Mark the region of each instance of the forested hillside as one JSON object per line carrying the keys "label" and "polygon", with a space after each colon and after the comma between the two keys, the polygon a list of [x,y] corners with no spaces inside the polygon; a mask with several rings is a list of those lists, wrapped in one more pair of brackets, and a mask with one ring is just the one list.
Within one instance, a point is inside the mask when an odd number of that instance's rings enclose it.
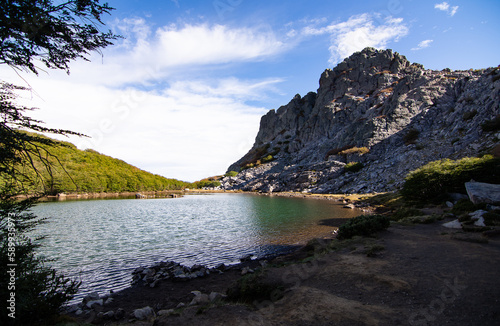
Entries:
{"label": "forested hillside", "polygon": [[[126,192],[149,191],[178,190],[188,187],[188,183],[174,179],[170,179],[144,171],[121,160],[104,155],[90,149],[80,150],[70,143],[57,141],[55,146],[50,146],[39,144],[31,144],[47,161],[36,159],[32,162],[25,162],[17,167],[19,179],[14,181],[15,187],[19,187],[23,193],[30,193],[46,191],[48,194],[94,192]],[[10,181],[3,179],[3,183]],[[51,167],[46,167],[49,162]]]}

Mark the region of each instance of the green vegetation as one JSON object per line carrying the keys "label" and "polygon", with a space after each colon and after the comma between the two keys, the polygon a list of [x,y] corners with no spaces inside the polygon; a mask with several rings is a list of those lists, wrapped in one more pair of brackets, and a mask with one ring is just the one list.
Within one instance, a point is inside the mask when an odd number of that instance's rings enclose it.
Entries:
{"label": "green vegetation", "polygon": [[238,173],[237,171],[230,171],[228,172],[223,176],[228,177],[235,177],[239,174]]}
{"label": "green vegetation", "polygon": [[481,158],[464,158],[460,160],[454,161],[447,159],[429,163],[416,170],[411,172],[407,177],[401,193],[406,200],[411,200],[421,202],[438,202],[445,199],[447,193],[465,193],[465,183],[472,179],[479,182],[500,183],[500,161],[489,154]]}
{"label": "green vegetation", "polygon": [[[173,179],[169,179],[143,171],[120,160],[99,153],[93,150],[88,149],[84,151],[77,149],[72,143],[55,141],[53,146],[49,146],[35,141],[29,146],[45,155],[47,159],[45,162],[36,157],[33,160],[33,165],[21,161],[17,166],[17,170],[27,177],[32,182],[21,182],[14,180],[13,185],[19,192],[30,193],[39,193],[44,192],[48,194],[90,192],[127,192],[177,190],[187,187],[187,183]],[[13,180],[0,177],[0,184],[6,184]],[[44,169],[46,165],[51,166],[50,170]]]}
{"label": "green vegetation", "polygon": [[351,148],[343,150],[338,153],[338,155],[347,155],[356,154],[363,155],[369,152],[369,149],[366,147],[356,147],[356,146]]}
{"label": "green vegetation", "polygon": [[198,181],[193,183],[188,186],[191,188],[199,189],[208,188],[216,188],[220,186],[222,184],[218,181],[213,179],[203,179],[205,180]]}
{"label": "green vegetation", "polygon": [[[55,322],[62,306],[75,295],[80,285],[78,281],[68,279],[47,265],[47,260],[35,254],[40,238],[32,239],[27,235],[43,221],[30,213],[30,209],[37,201],[37,195],[47,194],[46,188],[58,187],[55,168],[60,161],[50,149],[62,146],[47,138],[27,133],[21,130],[64,135],[78,134],[67,130],[42,127],[41,122],[24,115],[33,109],[15,103],[21,92],[29,89],[1,81],[0,86],[0,261],[5,271],[0,279],[0,297],[7,306],[0,316],[0,325],[49,325]],[[103,33],[99,31],[104,16],[114,10],[106,4],[101,5],[98,0],[68,0],[63,2],[48,0],[36,1],[2,1],[2,30],[0,64],[6,64],[14,70],[30,71],[37,75],[42,63],[49,68],[64,70],[69,73],[69,63],[79,57],[87,61],[93,51],[99,51],[119,37],[111,32]],[[35,196],[25,200],[18,200],[15,196],[31,191]]]}
{"label": "green vegetation", "polygon": [[274,160],[274,157],[272,155],[268,155],[265,157],[261,159],[262,163],[266,163],[270,162]]}
{"label": "green vegetation", "polygon": [[355,236],[369,236],[377,232],[387,229],[390,225],[390,221],[387,216],[377,215],[362,215],[354,218],[350,219],[339,228],[337,238],[341,240],[344,239],[349,239]]}
{"label": "green vegetation", "polygon": [[232,301],[251,304],[257,301],[270,300],[273,302],[282,298],[283,294],[283,286],[265,281],[265,277],[262,271],[252,274],[248,274],[239,279],[235,284],[228,289],[228,299]]}
{"label": "green vegetation", "polygon": [[358,162],[349,162],[344,166],[344,170],[347,172],[352,172],[354,173],[360,171],[364,166],[362,163]]}

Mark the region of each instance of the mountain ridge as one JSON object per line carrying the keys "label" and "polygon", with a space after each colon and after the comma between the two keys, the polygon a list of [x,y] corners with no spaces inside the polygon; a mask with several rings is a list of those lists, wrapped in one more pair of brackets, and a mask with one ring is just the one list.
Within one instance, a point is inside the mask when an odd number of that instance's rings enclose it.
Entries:
{"label": "mountain ridge", "polygon": [[[321,75],[317,92],[311,92],[303,97],[297,95],[287,104],[275,110],[271,110],[261,118],[260,128],[253,146],[247,154],[229,167],[227,171],[239,171],[237,176],[223,179],[222,185],[226,189],[239,189],[249,191],[302,191],[318,193],[369,192],[394,190],[401,186],[407,173],[431,161],[446,158],[457,159],[466,156],[474,156],[491,151],[499,142],[495,131],[485,131],[482,126],[489,121],[493,121],[500,113],[500,72],[498,68],[462,71],[440,70],[426,70],[421,64],[409,62],[404,56],[390,50],[379,50],[367,48],[350,56],[334,68],[325,70]],[[358,165],[359,172],[350,172],[344,167],[351,162]]]}

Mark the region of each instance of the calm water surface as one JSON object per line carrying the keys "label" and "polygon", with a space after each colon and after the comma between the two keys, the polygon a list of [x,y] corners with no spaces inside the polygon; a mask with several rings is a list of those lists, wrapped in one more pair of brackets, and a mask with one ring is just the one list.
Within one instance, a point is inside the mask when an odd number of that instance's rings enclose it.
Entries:
{"label": "calm water surface", "polygon": [[332,201],[235,194],[211,194],[207,195],[190,195],[175,199],[150,199],[94,200],[42,203],[32,209],[37,216],[48,218],[49,222],[37,228],[37,234],[49,235],[43,242],[43,246],[40,250],[45,257],[53,259],[52,266],[67,276],[75,277],[83,282],[77,300],[87,293],[94,291],[104,294],[111,290],[117,291],[130,285],[131,271],[137,267],[164,260],[173,260],[188,266],[200,264],[212,267],[221,263],[229,264],[238,262],[238,258],[250,254],[259,257],[277,253],[316,235],[330,233],[333,228],[317,225],[318,220],[333,218],[349,218],[359,213],[344,209]]}

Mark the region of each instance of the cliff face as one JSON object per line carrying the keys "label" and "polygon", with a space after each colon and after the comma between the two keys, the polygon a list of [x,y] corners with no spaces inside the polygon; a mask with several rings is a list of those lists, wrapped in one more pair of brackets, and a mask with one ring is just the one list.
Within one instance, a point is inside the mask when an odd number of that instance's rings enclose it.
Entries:
{"label": "cliff face", "polygon": [[[228,189],[271,191],[305,191],[327,193],[387,191],[396,189],[401,185],[407,173],[428,162],[444,158],[454,159],[486,153],[498,144],[499,134],[483,131],[482,124],[496,118],[500,113],[500,69],[496,68],[475,71],[427,70],[420,64],[412,64],[403,56],[390,50],[378,51],[370,47],[349,57],[332,70],[327,69],[321,76],[317,93],[312,92],[303,97],[297,95],[286,105],[271,111],[261,118],[260,128],[252,149],[242,158],[229,167],[228,171],[241,171],[236,177],[224,179],[223,186]],[[357,172],[348,172],[344,165],[350,162],[355,162],[364,167]]]}

